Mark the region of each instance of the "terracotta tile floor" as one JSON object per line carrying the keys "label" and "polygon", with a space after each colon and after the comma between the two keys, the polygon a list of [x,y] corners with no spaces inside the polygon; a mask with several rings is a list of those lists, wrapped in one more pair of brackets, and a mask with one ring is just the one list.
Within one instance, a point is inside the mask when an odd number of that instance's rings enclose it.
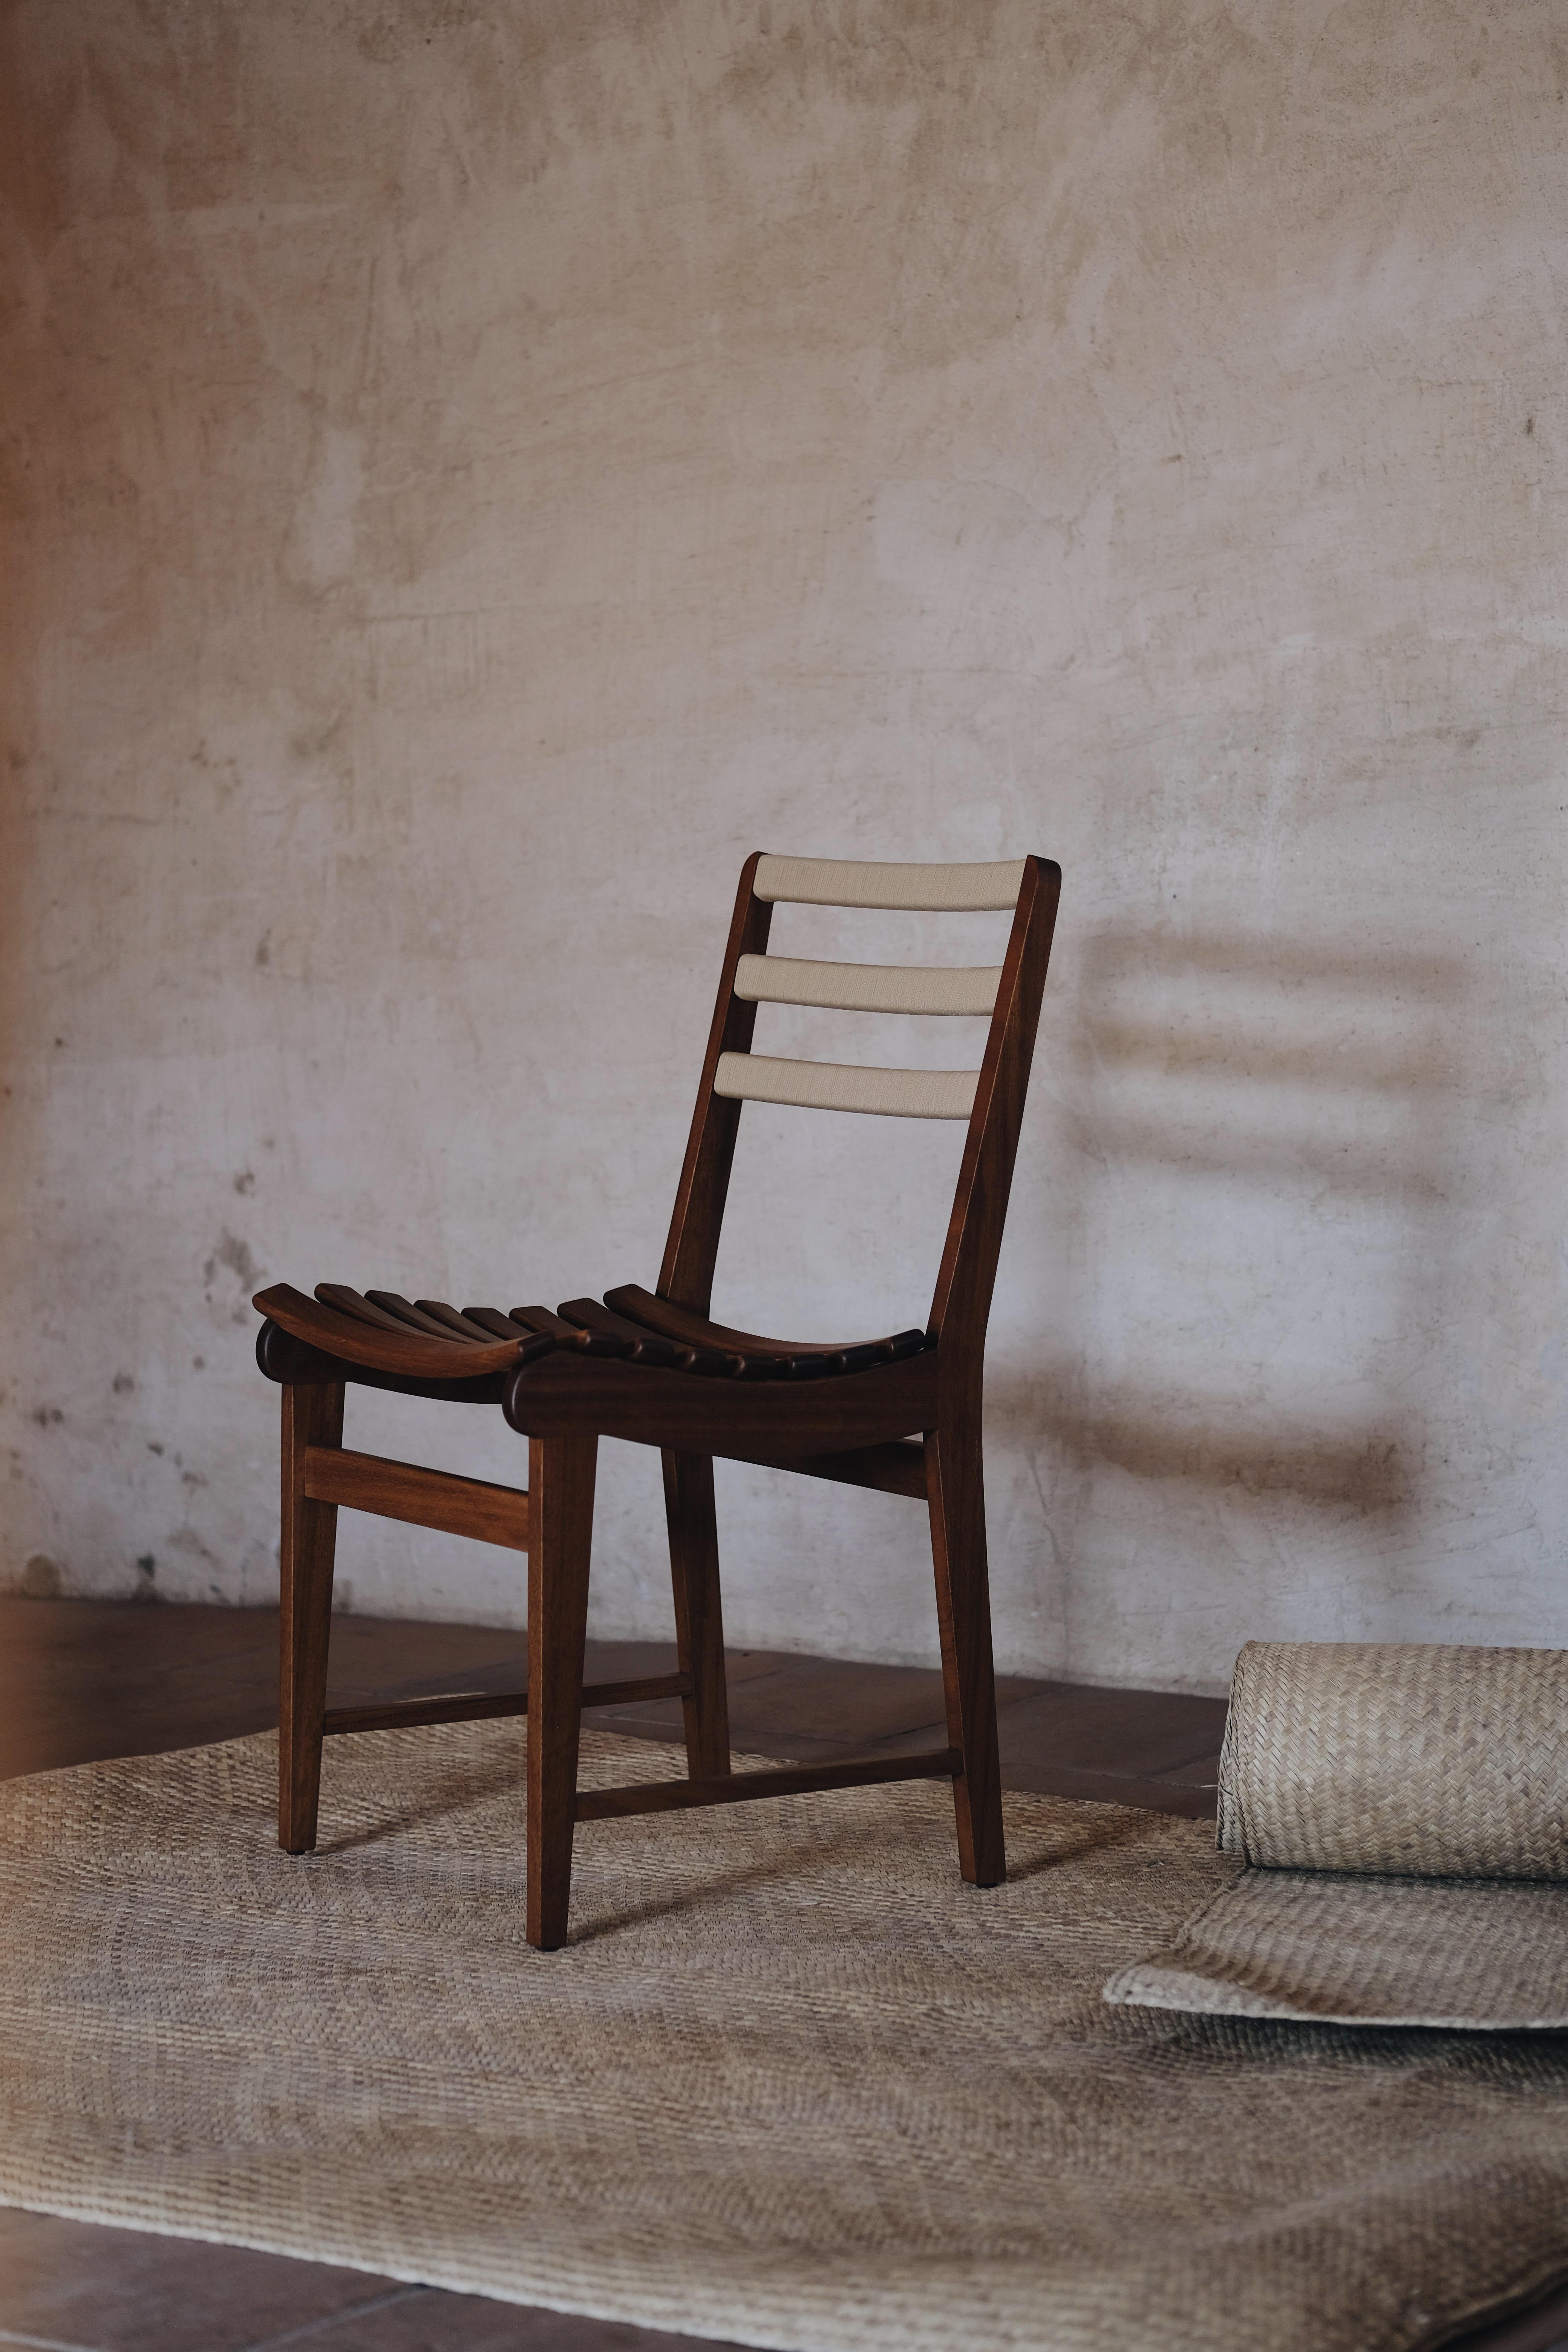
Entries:
{"label": "terracotta tile floor", "polygon": [[[266,2352],[289,2345],[346,2352],[696,2352],[692,2339],[416,2288],[326,2265],[71,2222],[0,2207],[0,2344],[51,2352]],[[274,1612],[0,1599],[0,1776],[238,1736],[276,1723]],[[1198,1817],[1212,1814],[1224,1702],[1149,1692],[1103,1690],[1015,1679],[999,1685],[1003,1777],[1012,1788],[1124,1802]],[[942,1718],[937,1674],[763,1652],[731,1654],[731,1734],[738,1749],[808,1759],[931,1744]],[[492,1629],[347,1618],[333,1622],[333,1703],[461,1687],[511,1687],[524,1679],[520,1637]],[[1542,2352],[1568,2346],[1568,2294],[1520,2320],[1465,2341],[1472,2352]],[[672,1670],[671,1644],[593,1643],[590,1672],[596,1680]],[[679,1740],[678,1701],[595,1713],[599,1726]]]}

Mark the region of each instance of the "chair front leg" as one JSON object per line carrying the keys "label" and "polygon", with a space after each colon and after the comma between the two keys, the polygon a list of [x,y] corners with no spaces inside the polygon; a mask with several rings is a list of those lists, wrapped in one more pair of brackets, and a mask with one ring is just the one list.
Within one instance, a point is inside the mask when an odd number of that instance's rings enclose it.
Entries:
{"label": "chair front leg", "polygon": [[682,1703],[689,1778],[726,1776],[731,1770],[712,1456],[663,1450],[662,1462],[679,1668],[692,1686]]}
{"label": "chair front leg", "polygon": [[527,1941],[538,1949],[555,1949],[565,1942],[569,1911],[597,1438],[575,1436],[529,1441],[530,1543],[528,1581],[528,1761]]}
{"label": "chair front leg", "polygon": [[309,1499],[304,1491],[306,1449],[341,1446],[344,1403],[342,1382],[284,1386],[281,1391],[280,1648],[279,1843],[285,1851],[299,1854],[316,1844],[337,1517],[337,1506]]}
{"label": "chair front leg", "polygon": [[980,1417],[977,1411],[955,1413],[924,1439],[949,1743],[962,1752],[963,1769],[953,1784],[961,1870],[964,1882],[986,1887],[1006,1877],[988,1580]]}

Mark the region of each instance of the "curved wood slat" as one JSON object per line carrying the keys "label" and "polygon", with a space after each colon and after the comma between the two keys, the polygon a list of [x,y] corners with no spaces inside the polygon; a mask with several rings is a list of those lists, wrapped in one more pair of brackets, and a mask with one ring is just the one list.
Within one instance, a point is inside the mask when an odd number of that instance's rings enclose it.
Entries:
{"label": "curved wood slat", "polygon": [[494,1335],[482,1327],[473,1322],[448,1303],[429,1299],[420,1299],[415,1303],[418,1312],[450,1330],[454,1336],[466,1341],[488,1344]]}
{"label": "curved wood slat", "polygon": [[738,1358],[732,1366],[732,1377],[743,1381],[785,1381],[817,1379],[828,1376],[833,1367],[820,1360],[806,1357],[753,1355]]}
{"label": "curved wood slat", "polygon": [[605,1331],[592,1332],[567,1317],[538,1306],[511,1310],[514,1319],[526,1324],[529,1328],[551,1337],[558,1345],[584,1354],[626,1359],[631,1352],[629,1342]]}
{"label": "curved wood slat", "polygon": [[[697,1349],[637,1326],[592,1298],[563,1302],[560,1310],[563,1318],[579,1328],[624,1344],[633,1361],[684,1370],[696,1369]],[[704,1350],[721,1372],[731,1370],[731,1360]]]}
{"label": "curved wood slat", "polygon": [[842,1355],[804,1353],[777,1356],[752,1354],[739,1359],[734,1376],[742,1381],[813,1381],[828,1379],[843,1371],[868,1369],[882,1360],[877,1349],[863,1350],[858,1360],[852,1361],[847,1352]]}
{"label": "curved wood slat", "polygon": [[[722,1350],[659,1333],[594,1300],[571,1301],[562,1311],[583,1321],[586,1327],[624,1339],[629,1344],[632,1360],[690,1371],[705,1377],[777,1380],[803,1376],[803,1367],[796,1358],[782,1351],[751,1352]],[[812,1364],[804,1367],[804,1376],[812,1376],[827,1367]]]}
{"label": "curved wood slat", "polygon": [[562,1319],[542,1305],[517,1307],[508,1311],[508,1318],[514,1326],[554,1339],[562,1325]]}
{"label": "curved wood slat", "polygon": [[[739,1344],[722,1349],[658,1331],[646,1320],[625,1315],[589,1298],[563,1304],[563,1316],[629,1344],[632,1360],[710,1375],[752,1380],[815,1379],[868,1369],[893,1357],[894,1342],[879,1340],[840,1348],[823,1347],[790,1349],[779,1343]],[[900,1353],[919,1352],[924,1334],[905,1334],[916,1346],[901,1348]]]}
{"label": "curved wood slat", "polygon": [[739,959],[734,993],[747,1001],[856,1011],[920,1015],[991,1017],[1003,967],[891,966],[824,961],[749,954]]}
{"label": "curved wood slat", "polygon": [[519,1326],[500,1310],[492,1307],[469,1306],[461,1310],[465,1318],[471,1323],[478,1324],[490,1338],[508,1338],[517,1336]]}
{"label": "curved wood slat", "polygon": [[398,1319],[410,1329],[453,1344],[467,1345],[467,1341],[399,1294],[378,1290],[365,1294],[370,1301]]}
{"label": "curved wood slat", "polygon": [[942,1119],[969,1119],[979,1073],[972,1071],[918,1070],[860,1065],[844,1065],[732,1052],[721,1055],[714,1077],[714,1091],[720,1097],[774,1103],[789,1107],[871,1115]]}
{"label": "curved wood slat", "polygon": [[704,1346],[749,1359],[830,1360],[835,1369],[841,1368],[866,1369],[878,1360],[897,1360],[921,1352],[928,1343],[925,1332],[912,1329],[861,1343],[802,1343],[763,1337],[719,1324],[693,1310],[656,1296],[640,1286],[630,1283],[605,1293],[606,1305],[629,1322],[693,1346]]}
{"label": "curved wood slat", "polygon": [[[395,1393],[472,1404],[500,1404],[510,1367],[469,1377],[430,1378],[390,1371],[329,1354],[294,1336],[269,1318],[261,1324],[255,1352],[258,1368],[266,1378],[281,1386],[323,1385],[346,1381]],[[530,1344],[542,1354],[553,1343],[536,1338],[525,1343],[518,1362],[528,1362]],[[461,1365],[455,1363],[449,1369],[461,1371]]]}
{"label": "curved wood slat", "polygon": [[395,1318],[372,1304],[357,1291],[347,1286],[330,1284],[317,1284],[314,1295],[319,1301],[377,1329],[401,1331],[406,1328]]}
{"label": "curved wood slat", "polygon": [[448,1337],[431,1338],[411,1328],[404,1332],[372,1328],[351,1315],[308,1297],[284,1283],[258,1293],[252,1301],[257,1309],[289,1334],[327,1355],[388,1372],[447,1381],[478,1377],[518,1365],[528,1337],[521,1330],[513,1340],[469,1346]]}
{"label": "curved wood slat", "polygon": [[816,859],[764,854],[757,857],[753,895],[763,901],[923,911],[1013,911],[1023,884],[1026,859],[964,864],[912,864]]}

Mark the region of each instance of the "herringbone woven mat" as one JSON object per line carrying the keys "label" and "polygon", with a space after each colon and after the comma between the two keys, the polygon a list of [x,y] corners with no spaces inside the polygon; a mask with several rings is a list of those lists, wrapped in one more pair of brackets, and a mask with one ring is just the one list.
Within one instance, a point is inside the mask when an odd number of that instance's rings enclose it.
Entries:
{"label": "herringbone woven mat", "polygon": [[[985,1894],[958,1885],[947,1792],[924,1783],[594,1825],[580,1832],[571,1947],[542,1956],[523,1945],[519,1730],[492,1723],[340,1739],[329,1748],[321,1852],[290,1861],[273,1843],[273,1742],[265,1738],[32,1778],[0,1791],[0,2197],[77,2216],[267,2247],[515,2300],[801,2352],[1406,2352],[1568,2273],[1568,2049],[1555,2038],[1359,2032],[1107,2006],[1100,1984],[1233,1874],[1203,1824],[1037,1797],[1008,1801],[1012,1880]],[[597,1735],[584,1742],[588,1782],[678,1771],[676,1753]]]}
{"label": "herringbone woven mat", "polygon": [[1220,1772],[1220,1846],[1255,1866],[1183,1924],[1162,1949],[1118,1973],[1106,1989],[1110,2000],[1226,2014],[1483,2030],[1568,2029],[1568,1653],[1461,1646],[1249,1643],[1237,1657]]}
{"label": "herringbone woven mat", "polygon": [[1258,1865],[1285,1869],[1525,1879],[1568,1879],[1568,1652],[1456,1645],[1249,1643],[1237,1655],[1220,1771],[1220,1847]]}

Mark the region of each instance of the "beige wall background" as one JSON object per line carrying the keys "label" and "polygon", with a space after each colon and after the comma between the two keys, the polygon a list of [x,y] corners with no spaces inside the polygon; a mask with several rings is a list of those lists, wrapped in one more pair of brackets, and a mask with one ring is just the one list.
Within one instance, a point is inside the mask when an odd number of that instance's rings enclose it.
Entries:
{"label": "beige wall background", "polygon": [[[276,1591],[275,1397],[252,1369],[257,1285],[331,1278],[510,1307],[655,1274],[737,870],[751,848],[894,858],[1056,856],[1067,886],[992,1335],[988,1467],[998,1653],[1010,1667],[1212,1690],[1247,1635],[1566,1643],[1563,1284],[1568,10],[1432,0],[10,0],[4,16],[5,832],[0,877],[5,1580],[40,1589],[261,1602]],[[923,1318],[960,1139],[951,1129],[748,1108],[716,1307],[729,1320],[826,1338]],[[918,1507],[732,1467],[720,1473],[731,1638],[900,1660],[935,1650]],[[354,1609],[519,1620],[516,1559],[345,1518],[340,1571]],[[656,1456],[604,1448],[594,1614],[605,1633],[668,1628]],[[350,1442],[520,1480],[521,1447],[494,1418],[351,1393]],[[987,961],[993,920],[781,915],[780,950]],[[776,1016],[773,1048],[884,1059],[889,1035],[849,1015]],[[978,1058],[972,1024],[927,1023],[892,1039],[934,1065]]]}

